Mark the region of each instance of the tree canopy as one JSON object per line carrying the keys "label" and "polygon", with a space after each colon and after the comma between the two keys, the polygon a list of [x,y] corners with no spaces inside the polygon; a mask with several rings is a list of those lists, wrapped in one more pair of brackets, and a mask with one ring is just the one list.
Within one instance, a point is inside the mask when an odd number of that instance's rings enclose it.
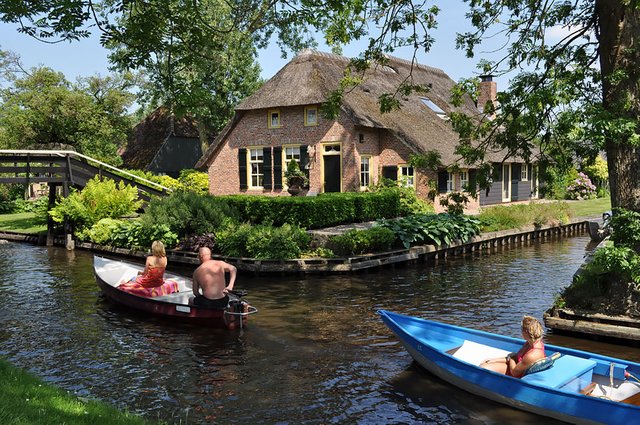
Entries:
{"label": "tree canopy", "polygon": [[[640,139],[638,120],[640,114],[639,93],[640,51],[637,47],[640,22],[640,2],[636,0],[464,0],[469,6],[468,18],[475,29],[457,37],[458,46],[471,57],[482,39],[501,36],[505,39],[504,59],[493,63],[480,61],[484,73],[517,72],[508,89],[498,95],[497,119],[484,119],[479,125],[469,117],[453,114],[451,120],[460,135],[459,152],[468,162],[483,169],[483,153],[486,149],[505,148],[509,155],[531,160],[538,151],[569,162],[596,155],[601,148],[606,151],[613,205],[640,211],[640,164],[636,152]],[[208,42],[215,34],[232,32],[251,39],[255,47],[261,47],[274,38],[278,44],[293,51],[312,44],[314,31],[322,33],[328,45],[337,48],[354,40],[368,39],[368,47],[353,64],[357,69],[385,60],[385,55],[405,46],[413,47],[415,51],[428,50],[434,41],[431,33],[437,23],[438,7],[431,0],[369,0],[327,1],[322,6],[305,0],[239,0],[220,10],[217,2],[184,2],[103,0],[99,1],[51,0],[47,1],[5,2],[0,5],[0,15],[3,21],[19,23],[23,32],[47,41],[84,38],[93,24],[102,31],[104,44],[124,45],[129,53],[119,58],[127,66],[143,65],[153,50],[144,44],[174,39],[190,50],[183,52],[186,64],[199,53],[209,54]],[[397,106],[394,98],[415,89],[409,79],[406,85],[381,98],[381,108],[387,110]],[[566,34],[558,41],[549,40],[549,30],[561,28]],[[457,95],[476,85],[464,81]],[[157,16],[151,13],[136,13],[157,10]],[[165,59],[154,62],[160,67]],[[494,114],[491,105],[486,114]]]}
{"label": "tree canopy", "polygon": [[0,149],[73,149],[79,152],[115,165],[121,164],[121,159],[117,153],[118,147],[125,143],[131,126],[127,109],[132,104],[134,97],[127,89],[130,83],[126,77],[91,77],[83,79],[74,85],[68,82],[62,74],[45,67],[32,69],[17,77],[12,77],[12,84],[8,87],[0,90]]}

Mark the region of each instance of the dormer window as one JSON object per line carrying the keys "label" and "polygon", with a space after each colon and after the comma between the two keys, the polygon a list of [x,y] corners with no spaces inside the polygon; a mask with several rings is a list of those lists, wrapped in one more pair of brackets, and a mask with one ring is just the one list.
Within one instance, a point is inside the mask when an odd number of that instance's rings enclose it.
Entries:
{"label": "dormer window", "polygon": [[277,128],[281,127],[280,115],[280,111],[278,110],[269,110],[268,115],[268,128]]}
{"label": "dormer window", "polygon": [[424,105],[428,107],[434,112],[442,119],[447,119],[445,111],[440,108],[434,102],[429,99],[425,97],[421,97],[420,99]]}
{"label": "dormer window", "polygon": [[311,106],[313,107],[305,107],[304,112],[304,125],[307,126],[316,126],[318,123],[318,110],[316,106]]}

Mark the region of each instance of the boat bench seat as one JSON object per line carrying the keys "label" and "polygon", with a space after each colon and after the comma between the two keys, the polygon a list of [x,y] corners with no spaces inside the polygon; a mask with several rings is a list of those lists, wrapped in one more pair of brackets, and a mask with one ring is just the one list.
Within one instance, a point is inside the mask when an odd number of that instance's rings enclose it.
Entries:
{"label": "boat bench seat", "polygon": [[594,360],[586,359],[569,355],[563,355],[555,361],[552,367],[543,371],[525,375],[521,380],[534,384],[541,385],[553,388],[565,389],[571,391],[578,391],[591,382],[593,370],[597,364]]}

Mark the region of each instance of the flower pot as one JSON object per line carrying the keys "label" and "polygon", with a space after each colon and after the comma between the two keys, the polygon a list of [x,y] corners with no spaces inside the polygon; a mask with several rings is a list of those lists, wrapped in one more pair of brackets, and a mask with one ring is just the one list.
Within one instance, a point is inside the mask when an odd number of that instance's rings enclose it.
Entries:
{"label": "flower pot", "polygon": [[302,191],[302,187],[298,186],[289,186],[287,190],[292,196],[296,196]]}

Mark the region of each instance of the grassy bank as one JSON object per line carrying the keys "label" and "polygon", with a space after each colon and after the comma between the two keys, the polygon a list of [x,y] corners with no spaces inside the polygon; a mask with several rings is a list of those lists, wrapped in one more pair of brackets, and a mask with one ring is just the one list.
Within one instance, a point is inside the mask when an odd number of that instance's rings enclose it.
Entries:
{"label": "grassy bank", "polygon": [[44,383],[39,379],[24,371],[14,367],[4,360],[0,358],[0,423],[6,425],[43,424],[41,425],[58,424],[77,425],[100,424],[109,425],[113,424],[142,425],[150,423],[135,415],[121,412],[103,403],[95,401],[82,401],[62,390]]}
{"label": "grassy bank", "polygon": [[602,198],[579,201],[574,201],[569,203],[569,206],[572,212],[572,217],[600,217],[605,212],[611,210],[611,200],[610,196],[605,198]]}
{"label": "grassy bank", "polygon": [[611,209],[610,197],[580,201],[531,202],[526,204],[508,205],[499,205],[483,208],[479,216],[482,232],[516,229],[532,225],[549,225],[567,223],[570,218],[585,217],[600,217],[602,213]]}
{"label": "grassy bank", "polygon": [[38,219],[35,213],[19,213],[15,214],[6,214],[0,215],[0,230],[33,234],[42,232],[46,232],[47,229],[46,224],[42,224]]}

